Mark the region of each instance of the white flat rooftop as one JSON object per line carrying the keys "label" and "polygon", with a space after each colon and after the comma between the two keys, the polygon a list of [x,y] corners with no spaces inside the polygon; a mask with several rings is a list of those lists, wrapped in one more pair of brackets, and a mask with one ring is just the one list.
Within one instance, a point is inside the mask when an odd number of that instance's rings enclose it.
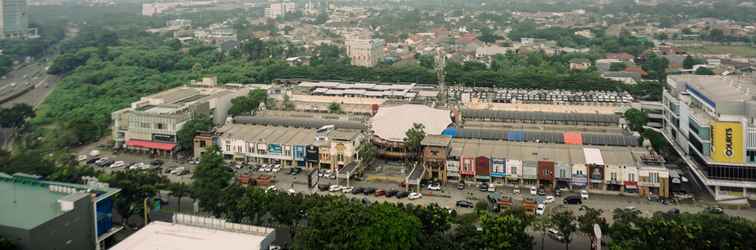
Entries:
{"label": "white flat rooftop", "polygon": [[201,250],[211,249],[240,250],[260,249],[261,244],[267,235],[263,234],[238,233],[194,226],[156,221],[154,221],[111,248],[111,250]]}

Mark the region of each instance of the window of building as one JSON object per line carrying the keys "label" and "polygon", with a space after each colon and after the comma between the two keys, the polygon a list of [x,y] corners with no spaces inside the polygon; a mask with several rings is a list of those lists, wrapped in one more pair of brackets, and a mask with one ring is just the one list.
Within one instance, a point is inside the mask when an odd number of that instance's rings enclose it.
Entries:
{"label": "window of building", "polygon": [[756,161],[756,151],[748,150],[747,153],[747,161],[752,162]]}
{"label": "window of building", "polygon": [[158,129],[165,129],[165,125],[162,123],[158,123],[156,124],[157,128]]}
{"label": "window of building", "polygon": [[659,174],[655,172],[651,172],[653,173],[649,173],[649,179],[651,183],[658,183],[659,181]]}
{"label": "window of building", "polygon": [[517,167],[511,167],[511,174],[513,175],[517,175]]}
{"label": "window of building", "polygon": [[560,169],[559,171],[560,175],[558,176],[563,177],[567,177],[566,170],[564,169]]}
{"label": "window of building", "polygon": [[635,179],[635,174],[633,173],[629,173],[628,176],[628,181],[633,181],[634,183]]}
{"label": "window of building", "polygon": [[337,154],[337,161],[344,161],[344,155],[342,153],[338,153],[340,154]]}
{"label": "window of building", "polygon": [[206,146],[206,141],[200,141],[199,146],[200,144],[200,148],[205,148]]}
{"label": "window of building", "polygon": [[617,173],[613,172],[611,173],[610,174],[610,179],[613,181],[617,181]]}
{"label": "window of building", "polygon": [[227,144],[225,145],[226,151],[231,151],[231,145],[230,144]]}
{"label": "window of building", "polygon": [[583,171],[581,170],[576,170],[576,175],[584,175]]}

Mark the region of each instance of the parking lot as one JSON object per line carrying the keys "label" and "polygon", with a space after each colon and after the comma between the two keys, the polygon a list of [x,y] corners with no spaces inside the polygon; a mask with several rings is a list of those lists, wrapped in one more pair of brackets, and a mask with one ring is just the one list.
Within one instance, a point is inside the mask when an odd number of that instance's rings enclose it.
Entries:
{"label": "parking lot", "polygon": [[[196,165],[189,161],[181,161],[167,157],[152,157],[151,155],[134,153],[112,152],[108,147],[103,144],[93,145],[79,149],[77,157],[80,163],[89,165],[106,172],[112,172],[125,171],[137,169],[153,169],[159,171],[160,175],[166,177],[172,182],[177,182],[190,183],[192,174]],[[94,160],[100,160],[99,164]],[[93,155],[93,151],[98,152]],[[86,159],[82,158],[86,155]]]}

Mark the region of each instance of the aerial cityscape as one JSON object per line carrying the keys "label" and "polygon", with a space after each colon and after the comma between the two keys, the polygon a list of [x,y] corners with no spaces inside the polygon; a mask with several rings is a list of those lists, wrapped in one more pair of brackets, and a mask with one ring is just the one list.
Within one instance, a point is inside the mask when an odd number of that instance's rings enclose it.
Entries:
{"label": "aerial cityscape", "polygon": [[381,249],[457,250],[462,249],[604,249],[625,250],[674,249],[756,249],[756,2],[750,0],[67,0],[0,0],[0,250],[28,250]]}

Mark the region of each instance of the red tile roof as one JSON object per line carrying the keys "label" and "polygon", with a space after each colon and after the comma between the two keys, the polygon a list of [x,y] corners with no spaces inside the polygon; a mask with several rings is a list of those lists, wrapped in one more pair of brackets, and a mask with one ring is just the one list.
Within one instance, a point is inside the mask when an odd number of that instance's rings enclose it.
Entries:
{"label": "red tile roof", "polygon": [[624,69],[625,72],[631,72],[640,73],[641,76],[646,76],[647,74],[647,72],[643,70],[640,66],[629,66]]}
{"label": "red tile roof", "polygon": [[623,60],[628,61],[634,59],[634,56],[628,53],[624,53],[624,52],[622,53],[607,53],[606,56],[607,59],[612,59]]}

